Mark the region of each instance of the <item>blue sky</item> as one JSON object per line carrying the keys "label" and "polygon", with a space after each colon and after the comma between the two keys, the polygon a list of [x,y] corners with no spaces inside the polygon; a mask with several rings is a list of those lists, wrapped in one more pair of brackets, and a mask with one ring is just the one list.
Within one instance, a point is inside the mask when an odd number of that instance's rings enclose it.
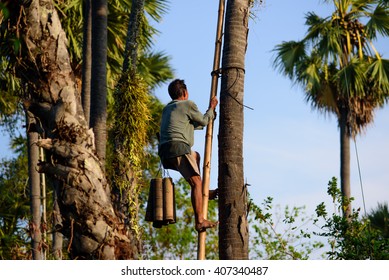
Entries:
{"label": "blue sky", "polygon": [[[302,39],[306,31],[304,15],[311,10],[324,17],[331,14],[333,6],[316,0],[297,0],[293,1],[277,0],[265,0],[263,6],[254,8],[255,17],[251,19],[246,60],[245,95],[244,103],[255,110],[245,109],[244,146],[244,174],[247,182],[251,184],[250,192],[256,203],[260,203],[268,196],[274,197],[274,204],[294,206],[307,206],[307,211],[313,213],[315,206],[324,201],[329,202],[327,192],[327,183],[334,176],[339,177],[339,133],[336,120],[333,116],[326,116],[314,110],[304,100],[303,91],[277,72],[271,67],[274,56],[271,49],[283,41]],[[162,32],[156,39],[156,49],[164,51],[172,57],[172,65],[178,78],[185,79],[189,89],[189,97],[197,103],[200,110],[205,111],[209,101],[209,97],[215,38],[218,4],[217,0],[176,0],[171,2],[170,8],[162,23],[156,27]],[[389,137],[387,126],[389,122],[389,109],[385,108],[376,112],[375,121],[367,130],[365,134],[356,139],[361,171],[363,190],[367,212],[380,202],[389,201],[389,151],[386,147]],[[355,199],[353,207],[362,207],[363,203],[354,143],[351,151],[352,195]],[[211,186],[217,186],[217,145],[218,121],[216,121],[214,135],[211,174]],[[196,132],[194,149],[202,154],[204,150],[204,131]],[[166,86],[156,90],[156,95],[165,103],[169,101]],[[389,56],[387,40],[376,45],[385,58]],[[169,174],[178,178],[174,171]]]}
{"label": "blue sky", "polygon": [[[268,196],[274,197],[274,204],[294,206],[307,206],[307,212],[312,214],[316,205],[323,201],[330,203],[327,193],[327,183],[334,176],[339,177],[339,133],[336,120],[333,116],[325,116],[313,110],[304,100],[303,92],[287,79],[276,72],[272,66],[274,55],[272,51],[275,45],[284,41],[301,39],[305,35],[304,16],[307,12],[313,11],[322,16],[330,15],[333,6],[323,4],[318,0],[265,0],[263,6],[254,8],[255,17],[251,19],[246,60],[245,97],[244,103],[255,110],[245,109],[244,146],[244,175],[250,186],[249,190],[255,202],[259,204]],[[219,0],[171,0],[169,10],[162,23],[155,26],[161,33],[155,40],[155,48],[171,56],[171,62],[177,78],[185,79],[189,89],[190,98],[198,104],[199,109],[205,112],[208,107],[215,39],[218,4]],[[358,148],[365,204],[368,212],[380,202],[389,201],[389,150],[387,146],[389,142],[389,107],[376,111],[375,121],[362,136],[357,137],[356,142]],[[363,207],[362,192],[353,142],[351,151],[352,195],[355,199],[353,207]],[[218,120],[216,120],[214,134],[211,174],[211,186],[217,186],[217,146]],[[204,131],[196,132],[194,149],[202,154],[204,150]],[[0,133],[0,158],[9,156],[7,139]],[[157,89],[155,93],[164,103],[170,102],[166,85]],[[389,57],[388,39],[377,44],[377,48],[385,57]],[[175,179],[179,178],[179,174],[171,170],[170,175]]]}

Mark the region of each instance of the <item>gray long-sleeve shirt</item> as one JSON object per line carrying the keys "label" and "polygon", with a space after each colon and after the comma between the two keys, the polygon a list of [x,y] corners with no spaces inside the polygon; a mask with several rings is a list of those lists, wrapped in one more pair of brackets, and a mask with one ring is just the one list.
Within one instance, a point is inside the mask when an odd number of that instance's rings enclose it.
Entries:
{"label": "gray long-sleeve shirt", "polygon": [[168,158],[178,156],[189,152],[194,143],[194,129],[201,129],[208,124],[211,119],[214,118],[214,110],[211,108],[207,110],[205,114],[203,114],[198,110],[197,106],[193,101],[187,100],[173,100],[166,105],[163,110],[160,131],[160,142],[159,153],[161,157]]}

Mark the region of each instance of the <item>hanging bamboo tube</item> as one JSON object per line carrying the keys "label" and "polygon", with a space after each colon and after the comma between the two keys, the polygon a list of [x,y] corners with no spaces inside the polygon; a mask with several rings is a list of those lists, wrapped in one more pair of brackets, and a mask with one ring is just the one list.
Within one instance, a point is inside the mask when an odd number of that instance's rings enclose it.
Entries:
{"label": "hanging bamboo tube", "polygon": [[[206,130],[205,141],[205,145],[203,167],[203,178],[202,182],[203,202],[203,210],[204,218],[207,219],[209,195],[210,176],[211,158],[212,145],[213,129],[214,120],[211,120],[208,125]],[[225,0],[219,0],[218,18],[217,25],[215,48],[212,76],[210,96],[210,100],[217,95],[218,81],[218,71],[220,68],[220,62],[222,41],[224,20]],[[205,244],[206,232],[204,231],[199,233],[198,240],[198,249],[197,256],[199,260],[205,260]]]}
{"label": "hanging bamboo tube", "polygon": [[174,189],[174,185],[172,181],[172,178],[168,177],[167,178],[163,178],[163,220],[165,224],[171,224],[175,223],[175,204]]}
{"label": "hanging bamboo tube", "polygon": [[154,213],[153,226],[157,228],[161,228],[162,227],[163,219],[163,189],[162,178],[155,178],[157,179],[152,179],[153,189],[153,199]]}

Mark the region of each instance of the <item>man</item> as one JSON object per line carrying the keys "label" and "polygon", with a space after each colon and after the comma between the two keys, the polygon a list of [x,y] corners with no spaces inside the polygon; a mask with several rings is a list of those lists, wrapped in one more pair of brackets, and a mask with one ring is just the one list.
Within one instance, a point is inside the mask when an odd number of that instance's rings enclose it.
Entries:
{"label": "man", "polygon": [[[190,150],[194,143],[194,129],[201,129],[208,124],[211,119],[215,116],[215,111],[218,101],[216,97],[211,100],[208,109],[204,115],[199,111],[196,104],[192,101],[188,100],[189,96],[184,80],[176,79],[168,86],[168,91],[172,101],[167,104],[163,110],[160,131],[159,155],[161,159],[164,169],[172,169],[180,172],[180,173],[191,186],[191,200],[195,215],[195,229],[199,232],[207,230],[205,229],[214,227],[218,224],[204,219],[202,207],[202,180],[200,174],[200,156],[197,152]],[[210,199],[214,199],[217,194],[216,191],[210,191]]]}

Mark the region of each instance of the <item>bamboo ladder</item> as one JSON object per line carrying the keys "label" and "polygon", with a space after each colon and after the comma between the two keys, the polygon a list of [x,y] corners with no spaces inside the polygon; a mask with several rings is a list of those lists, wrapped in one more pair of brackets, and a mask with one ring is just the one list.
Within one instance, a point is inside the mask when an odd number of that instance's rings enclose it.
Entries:
{"label": "bamboo ladder", "polygon": [[[203,204],[203,213],[205,220],[207,218],[209,195],[210,175],[212,143],[213,132],[213,128],[214,120],[212,119],[207,126],[205,137],[205,144],[203,166],[203,178],[202,182]],[[217,26],[213,67],[212,75],[210,96],[210,100],[217,95],[218,82],[218,72],[220,68],[220,62],[222,41],[223,31],[224,17],[225,5],[225,0],[219,0],[219,4]],[[205,260],[205,245],[206,231],[204,231],[199,233],[198,238],[198,249],[197,256],[198,260]]]}

